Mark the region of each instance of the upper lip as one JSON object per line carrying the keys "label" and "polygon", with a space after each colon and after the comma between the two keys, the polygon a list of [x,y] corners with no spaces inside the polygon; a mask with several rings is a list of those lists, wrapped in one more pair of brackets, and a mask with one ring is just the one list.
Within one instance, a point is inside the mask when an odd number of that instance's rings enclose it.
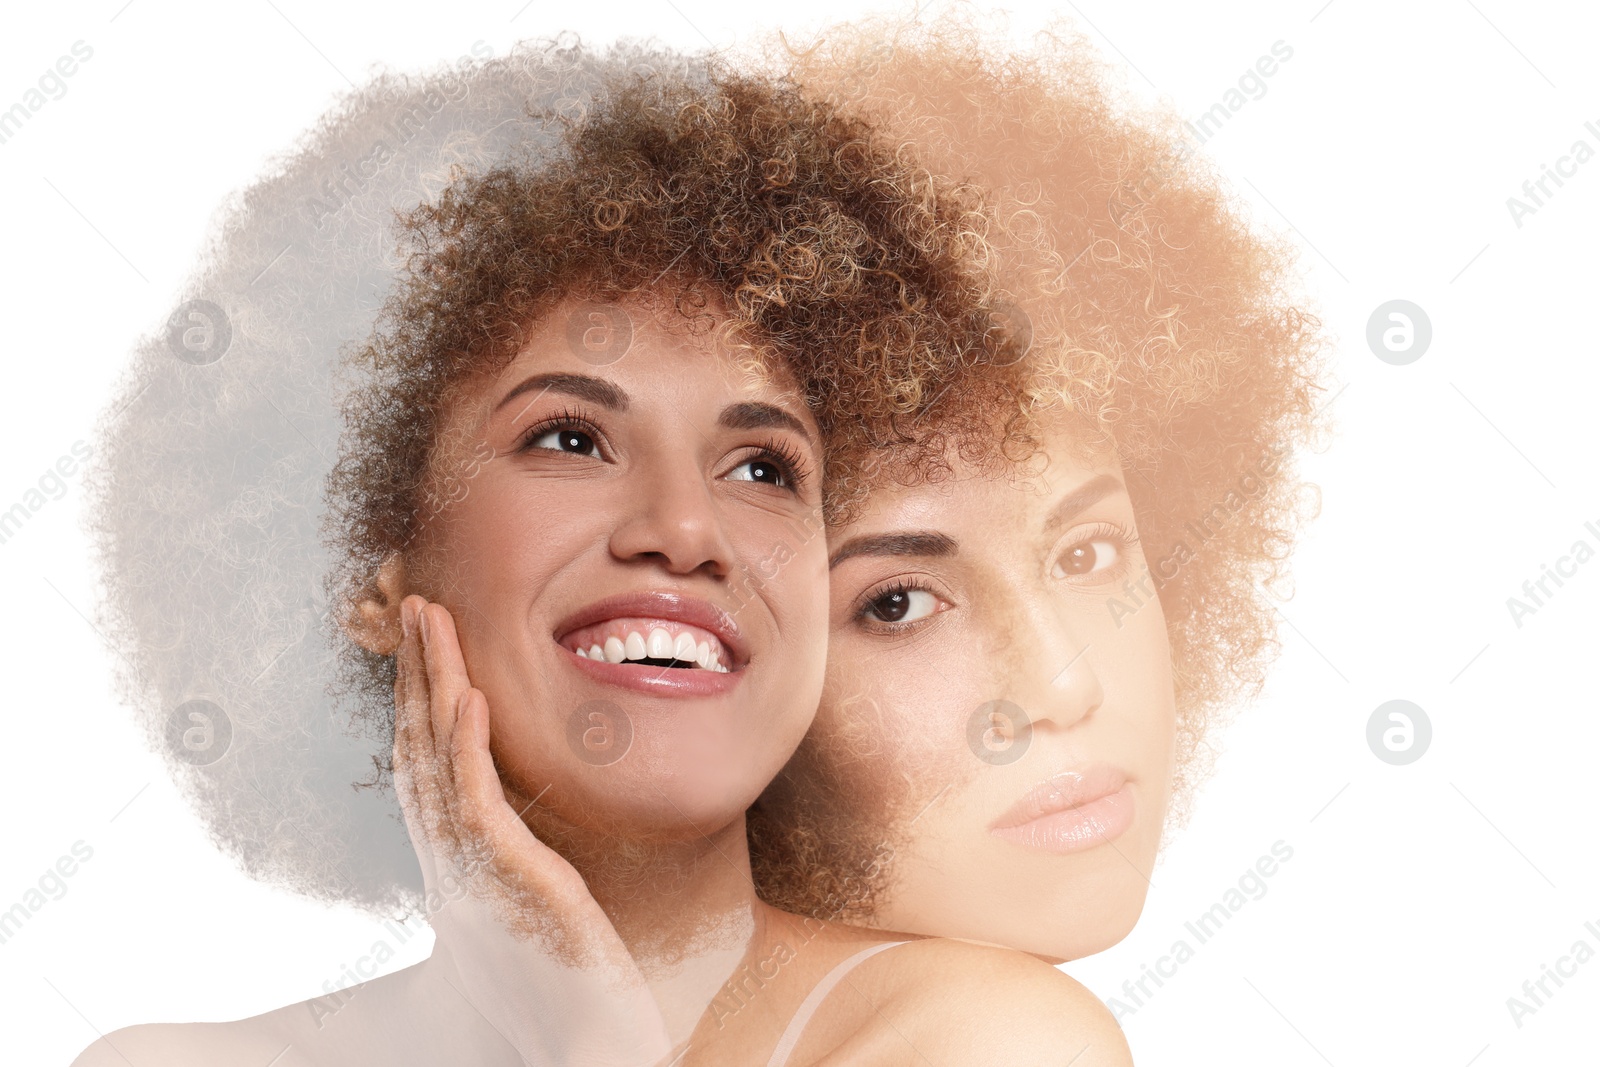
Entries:
{"label": "upper lip", "polygon": [[1108,764],[1098,763],[1084,767],[1062,770],[1032,788],[1016,803],[991,824],[991,829],[1001,829],[1019,826],[1045,816],[1078,807],[1117,792],[1127,783],[1127,775]]}
{"label": "upper lip", "polygon": [[746,644],[737,624],[730,613],[702,598],[674,591],[637,591],[610,596],[580,609],[563,619],[555,629],[554,636],[557,641],[577,629],[615,618],[633,617],[656,618],[692,625],[713,633],[729,651],[733,662],[728,665],[731,670],[741,668],[747,660]]}

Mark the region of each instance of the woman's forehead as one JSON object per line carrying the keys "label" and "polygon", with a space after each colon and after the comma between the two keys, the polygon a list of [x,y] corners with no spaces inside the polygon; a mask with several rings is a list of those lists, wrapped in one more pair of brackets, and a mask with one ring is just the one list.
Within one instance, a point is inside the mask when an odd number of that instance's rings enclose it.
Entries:
{"label": "woman's forehead", "polygon": [[567,295],[529,326],[519,347],[506,364],[468,377],[451,392],[452,423],[484,424],[509,412],[512,418],[550,393],[624,413],[648,407],[667,393],[695,398],[747,401],[779,407],[803,425],[807,436],[817,436],[817,426],[795,374],[767,348],[734,343],[725,335],[726,306],[714,290],[687,308],[655,291],[604,299],[578,293]]}
{"label": "woman's forehead", "polygon": [[830,545],[841,545],[860,535],[916,528],[930,530],[967,524],[996,530],[999,517],[1044,517],[1065,496],[1094,485],[1102,496],[1121,491],[1124,484],[1122,465],[1114,450],[1087,446],[1066,416],[1049,413],[1040,422],[1040,449],[1022,463],[1008,465],[992,463],[976,466],[961,460],[953,443],[945,458],[947,469],[934,477],[909,486],[891,482],[872,489],[851,521],[829,530]]}

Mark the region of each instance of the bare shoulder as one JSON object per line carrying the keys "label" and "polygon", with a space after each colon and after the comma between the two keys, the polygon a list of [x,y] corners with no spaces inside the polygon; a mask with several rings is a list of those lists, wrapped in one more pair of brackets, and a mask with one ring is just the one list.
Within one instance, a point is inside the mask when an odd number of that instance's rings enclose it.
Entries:
{"label": "bare shoulder", "polygon": [[1091,1067],[1131,1067],[1132,1058],[1122,1031],[1108,1008],[1082,984],[1048,963],[1018,951],[946,939],[925,939],[884,954],[886,958],[896,956],[892,1008],[897,1024],[906,1027],[906,1039],[933,1063],[952,1067],[989,1063]]}
{"label": "bare shoulder", "polygon": [[215,1067],[225,1064],[271,1065],[278,1067],[353,1067],[360,1064],[415,1065],[456,1062],[456,1058],[496,1067],[517,1063],[514,1051],[466,1002],[425,983],[424,968],[415,965],[368,982],[243,1019],[228,1022],[147,1024],[126,1027],[99,1038],[73,1061],[72,1067]]}
{"label": "bare shoulder", "polygon": [[82,1052],[72,1063],[71,1067],[161,1067],[204,1067],[218,1063],[250,1062],[258,1057],[265,1064],[284,1051],[284,1042],[272,1048],[272,1036],[249,1024],[255,1020],[242,1020],[237,1022],[219,1023],[144,1024],[127,1027],[102,1036]]}

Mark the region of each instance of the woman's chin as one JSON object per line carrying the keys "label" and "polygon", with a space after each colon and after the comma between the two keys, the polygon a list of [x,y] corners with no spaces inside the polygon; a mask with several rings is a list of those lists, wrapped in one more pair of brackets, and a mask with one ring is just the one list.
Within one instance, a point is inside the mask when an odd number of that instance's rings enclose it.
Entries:
{"label": "woman's chin", "polygon": [[[1057,902],[1035,906],[1019,903],[1006,911],[1015,919],[972,919],[976,916],[995,915],[991,897],[986,905],[976,900],[971,908],[946,909],[959,903],[950,899],[940,900],[941,914],[931,915],[916,909],[881,908],[870,925],[882,929],[949,937],[1018,950],[1056,965],[1087,957],[1109,949],[1124,940],[1133,930],[1143,910],[1145,896],[1143,884],[1138,891],[1131,887],[1118,905],[1111,908],[1098,907],[1089,900],[1077,905]],[[1072,915],[1071,923],[1050,924],[1041,918]]]}
{"label": "woman's chin", "polygon": [[688,782],[664,777],[630,782],[619,776],[604,791],[569,784],[569,804],[548,805],[555,821],[562,826],[560,833],[574,832],[589,837],[648,846],[671,846],[708,840],[741,824],[745,812],[759,792],[760,783],[745,781]]}

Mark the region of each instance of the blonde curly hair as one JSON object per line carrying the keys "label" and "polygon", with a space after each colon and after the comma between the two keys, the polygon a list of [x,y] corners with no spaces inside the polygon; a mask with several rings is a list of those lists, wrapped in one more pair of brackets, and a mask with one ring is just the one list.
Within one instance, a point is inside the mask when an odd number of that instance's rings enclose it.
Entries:
{"label": "blonde curly hair", "polygon": [[[1327,429],[1317,408],[1325,339],[1297,291],[1293,249],[1256,231],[1194,148],[1177,116],[1140,108],[1115,92],[1113,77],[1085,40],[1059,21],[1022,48],[966,12],[952,11],[924,22],[883,15],[828,27],[802,46],[778,36],[755,48],[752,63],[793,79],[807,93],[868,121],[918,165],[988,189],[997,223],[987,242],[1001,283],[1019,302],[1008,311],[1032,341],[1028,356],[1035,405],[1057,404],[1071,415],[1084,454],[1114,452],[1126,471],[1140,535],[1168,624],[1178,716],[1178,766],[1169,831],[1182,825],[1213,760],[1212,733],[1231,711],[1258,693],[1277,650],[1275,610],[1264,591],[1286,580],[1285,562],[1300,524],[1315,515],[1317,493],[1295,476],[1289,454],[1322,438]],[[779,907],[824,917],[869,918],[886,869],[879,855],[887,828],[862,826],[864,806],[836,790],[843,752],[812,737],[750,816],[752,857],[761,894]]]}

